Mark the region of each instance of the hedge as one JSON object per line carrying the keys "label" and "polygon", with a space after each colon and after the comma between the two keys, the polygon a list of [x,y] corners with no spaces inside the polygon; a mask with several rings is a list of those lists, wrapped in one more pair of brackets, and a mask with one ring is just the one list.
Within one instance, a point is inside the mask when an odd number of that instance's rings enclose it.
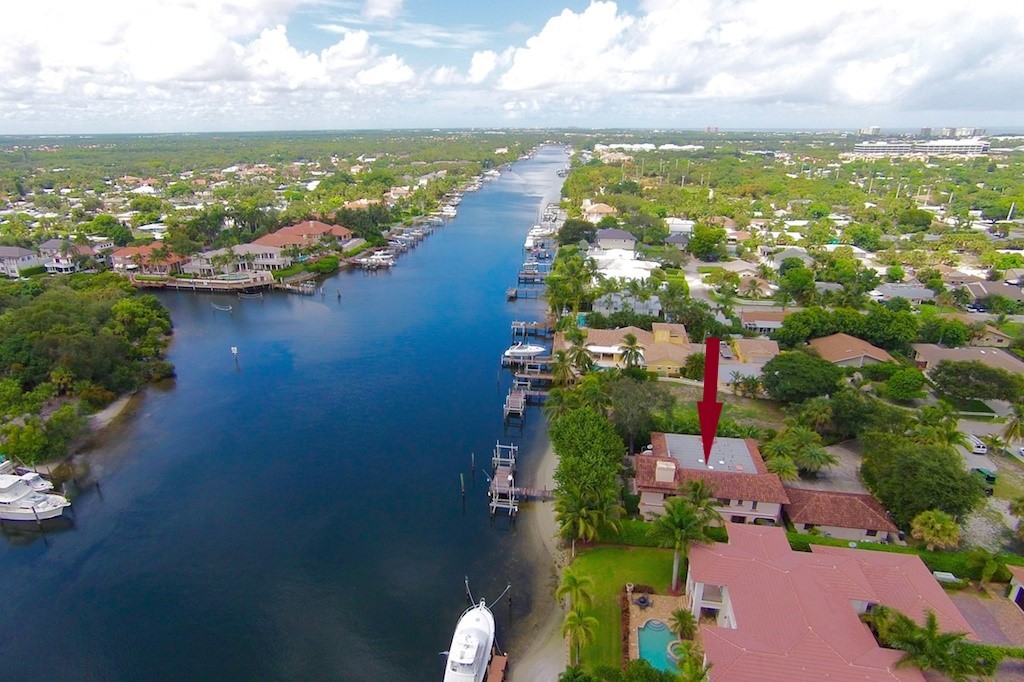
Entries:
{"label": "hedge", "polygon": [[[973,566],[970,551],[935,552],[908,546],[862,542],[857,542],[857,548],[903,554],[914,554],[920,557],[929,570],[947,572],[961,578],[980,580],[980,567]],[[664,547],[656,535],[656,524],[638,519],[621,519],[621,530],[617,533],[602,533],[599,539],[600,543],[647,547]],[[810,552],[810,545],[849,547],[851,541],[791,532],[786,532],[792,550]],[[996,557],[1001,564],[1024,566],[1024,557],[1012,554],[1002,553]],[[716,542],[728,542],[727,533],[725,527],[711,527],[707,534]],[[993,577],[994,582],[1008,582],[1011,576],[1008,570],[1001,568]]]}

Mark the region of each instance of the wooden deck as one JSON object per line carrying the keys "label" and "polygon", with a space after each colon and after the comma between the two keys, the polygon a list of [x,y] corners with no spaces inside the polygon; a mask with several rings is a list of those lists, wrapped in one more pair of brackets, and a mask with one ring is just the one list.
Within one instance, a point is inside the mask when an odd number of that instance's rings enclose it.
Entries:
{"label": "wooden deck", "polygon": [[500,654],[495,650],[492,656],[485,678],[485,682],[504,682],[508,664],[508,659],[507,655]]}
{"label": "wooden deck", "polygon": [[531,322],[521,321],[513,321],[511,324],[511,330],[513,337],[522,336],[550,336],[554,330],[554,324],[550,321],[535,321]]}
{"label": "wooden deck", "polygon": [[508,300],[524,299],[538,299],[543,297],[545,289],[537,287],[524,287],[522,288],[512,287],[506,290],[506,293]]}

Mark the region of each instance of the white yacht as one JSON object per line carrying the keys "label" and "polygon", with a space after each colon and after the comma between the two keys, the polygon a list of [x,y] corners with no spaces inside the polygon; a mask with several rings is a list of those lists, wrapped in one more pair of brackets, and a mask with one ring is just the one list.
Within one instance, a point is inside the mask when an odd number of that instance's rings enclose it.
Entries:
{"label": "white yacht", "polygon": [[19,476],[24,481],[29,484],[32,489],[38,492],[46,492],[54,489],[54,487],[52,482],[44,478],[37,472],[27,472]]}
{"label": "white yacht", "polygon": [[458,622],[448,654],[444,678],[444,682],[481,682],[486,674],[493,644],[495,627],[493,615],[482,598],[479,604],[468,609],[463,613]]}
{"label": "white yacht", "polygon": [[70,506],[70,502],[63,496],[36,490],[21,476],[6,474],[0,474],[0,519],[11,521],[26,521],[35,522],[55,518],[62,514],[64,508]]}
{"label": "white yacht", "polygon": [[544,346],[533,344],[526,344],[521,342],[517,342],[503,353],[505,357],[514,358],[527,358],[534,357],[546,351]]}

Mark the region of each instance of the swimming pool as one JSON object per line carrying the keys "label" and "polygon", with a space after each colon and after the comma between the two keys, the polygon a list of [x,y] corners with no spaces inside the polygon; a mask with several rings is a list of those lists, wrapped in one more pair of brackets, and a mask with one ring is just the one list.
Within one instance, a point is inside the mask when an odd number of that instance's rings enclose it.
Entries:
{"label": "swimming pool", "polygon": [[639,656],[650,663],[654,667],[659,670],[669,672],[678,672],[677,664],[668,657],[668,646],[678,638],[661,620],[651,619],[638,629]]}

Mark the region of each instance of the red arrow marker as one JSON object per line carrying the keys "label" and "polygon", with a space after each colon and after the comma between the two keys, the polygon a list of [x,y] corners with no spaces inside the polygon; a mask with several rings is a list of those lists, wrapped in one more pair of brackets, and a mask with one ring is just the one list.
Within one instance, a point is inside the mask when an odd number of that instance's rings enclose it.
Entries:
{"label": "red arrow marker", "polygon": [[699,420],[705,461],[709,460],[723,405],[717,401],[718,374],[720,353],[720,338],[706,338],[703,400],[697,403]]}

